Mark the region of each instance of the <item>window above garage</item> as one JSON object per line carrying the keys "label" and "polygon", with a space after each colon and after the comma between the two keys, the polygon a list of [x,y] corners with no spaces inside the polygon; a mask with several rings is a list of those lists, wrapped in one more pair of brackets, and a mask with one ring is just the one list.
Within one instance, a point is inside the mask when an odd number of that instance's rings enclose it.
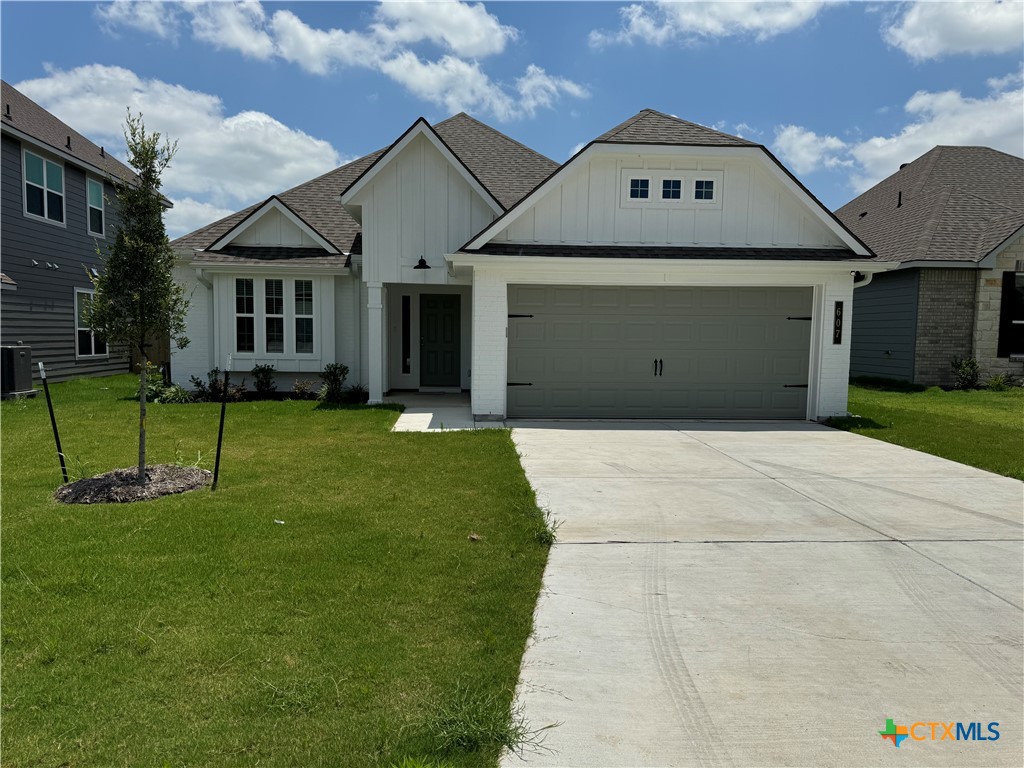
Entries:
{"label": "window above garage", "polygon": [[670,170],[624,169],[621,176],[620,208],[692,209],[721,208],[722,191],[724,172],[718,171]]}

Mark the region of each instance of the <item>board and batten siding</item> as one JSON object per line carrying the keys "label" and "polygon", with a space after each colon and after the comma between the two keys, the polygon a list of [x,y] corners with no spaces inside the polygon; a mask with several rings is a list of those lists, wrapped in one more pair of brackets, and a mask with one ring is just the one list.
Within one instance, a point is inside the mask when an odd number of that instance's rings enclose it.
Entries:
{"label": "board and batten siding", "polygon": [[[362,207],[362,224],[364,263],[364,280],[369,283],[402,283],[447,282],[447,270],[443,255],[455,250],[494,219],[494,212],[453,165],[423,136],[418,136],[379,171],[369,184],[354,197],[351,203]],[[421,256],[430,265],[430,270],[413,270]]]}
{"label": "board and batten siding", "polygon": [[266,211],[249,227],[231,241],[231,245],[248,246],[316,247],[321,246],[298,226],[279,211],[274,208]]}
{"label": "board and batten siding", "polygon": [[920,270],[912,269],[876,274],[869,285],[854,290],[850,372],[852,376],[882,377],[911,382],[914,380]]}
{"label": "board and batten siding", "polygon": [[[598,154],[582,165],[494,238],[494,242],[533,243],[741,246],[844,247],[835,234],[809,213],[807,206],[752,159],[710,156],[622,156]],[[651,203],[631,204],[623,196],[630,172],[652,175]],[[710,204],[691,201],[693,181],[705,178],[714,180],[720,192],[720,203]],[[683,179],[683,198],[679,203],[660,202],[659,173]]]}
{"label": "board and batten siding", "polygon": [[[2,268],[17,284],[16,290],[3,291],[0,324],[0,343],[6,346],[21,342],[32,347],[33,377],[38,378],[37,362],[44,361],[49,379],[57,381],[80,376],[106,375],[128,371],[127,359],[112,352],[108,357],[76,358],[76,335],[74,309],[75,288],[91,289],[87,268],[102,269],[102,261],[96,250],[105,251],[113,239],[117,222],[114,208],[115,192],[112,184],[105,180],[105,240],[89,234],[86,195],[86,172],[32,146],[29,150],[64,166],[65,222],[62,226],[26,216],[23,209],[22,148],[20,141],[4,134],[0,151],[0,215],[2,219]],[[46,268],[46,262],[58,265],[58,269]]]}

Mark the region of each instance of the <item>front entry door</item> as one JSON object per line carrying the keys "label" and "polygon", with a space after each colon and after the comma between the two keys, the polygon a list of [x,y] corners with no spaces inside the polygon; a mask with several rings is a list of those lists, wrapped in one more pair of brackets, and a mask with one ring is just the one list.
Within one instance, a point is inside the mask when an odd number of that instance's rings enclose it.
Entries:
{"label": "front entry door", "polygon": [[460,296],[454,294],[426,295],[420,296],[420,387],[459,387],[461,382],[460,367],[461,337]]}

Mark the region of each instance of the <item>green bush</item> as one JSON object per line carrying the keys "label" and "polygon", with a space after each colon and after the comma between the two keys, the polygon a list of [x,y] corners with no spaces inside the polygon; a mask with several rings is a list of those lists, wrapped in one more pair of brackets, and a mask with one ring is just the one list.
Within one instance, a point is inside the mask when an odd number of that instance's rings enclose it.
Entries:
{"label": "green bush", "polygon": [[[146,390],[146,396],[147,402],[154,402],[159,401],[160,396],[166,387],[161,368],[149,360],[146,364],[147,377]],[[141,390],[137,388],[135,396],[137,400],[140,396]]]}
{"label": "green bush", "polygon": [[156,400],[157,403],[176,404],[184,404],[193,402],[194,398],[187,390],[179,385],[174,384],[165,387]]}
{"label": "green bush", "polygon": [[269,364],[257,364],[251,371],[254,381],[255,390],[257,397],[261,399],[268,398],[277,388],[276,382],[274,378],[274,366]]}
{"label": "green bush", "polygon": [[320,376],[324,383],[318,392],[318,399],[327,403],[339,403],[346,402],[344,384],[350,369],[343,364],[335,363],[329,363],[324,369]]}
{"label": "green bush", "polygon": [[318,388],[316,382],[312,380],[306,380],[296,379],[294,383],[292,392],[295,396],[301,399],[306,399],[315,394]]}
{"label": "green bush", "polygon": [[[191,376],[190,380],[194,388],[193,399],[200,402],[211,401],[217,402],[223,399],[224,393],[224,382],[221,378],[221,372],[219,368],[215,368],[207,373],[207,382],[203,382],[199,377]],[[240,384],[230,385],[226,398],[231,401],[241,400],[246,391],[245,380],[243,379]]]}
{"label": "green bush", "polygon": [[980,377],[980,369],[977,360],[973,358],[958,358],[951,360],[951,367],[953,371],[954,379],[954,389],[961,390],[975,389],[978,388]]}
{"label": "green bush", "polygon": [[988,390],[995,391],[1006,391],[1012,386],[1013,382],[1012,378],[1006,374],[996,374],[987,379],[985,386]]}

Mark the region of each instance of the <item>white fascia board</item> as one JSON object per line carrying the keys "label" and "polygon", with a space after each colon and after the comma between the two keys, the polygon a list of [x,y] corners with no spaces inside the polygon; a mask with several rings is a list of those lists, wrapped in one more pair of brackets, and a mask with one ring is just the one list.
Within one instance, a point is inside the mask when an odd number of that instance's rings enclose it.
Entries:
{"label": "white fascia board", "polygon": [[249,273],[258,274],[270,273],[291,274],[309,274],[342,276],[350,272],[351,268],[320,265],[297,264],[286,260],[273,260],[263,264],[256,264],[248,263],[234,264],[230,263],[193,261],[190,265],[204,274],[245,274]]}
{"label": "white fascia board", "polygon": [[284,203],[275,196],[268,199],[262,206],[252,213],[242,222],[232,228],[206,250],[215,251],[229,244],[257,222],[271,209],[278,211],[329,253],[336,254],[342,253],[309,225],[300,218]]}
{"label": "white fascia board", "polygon": [[394,144],[350,187],[337,198],[348,211],[352,213],[350,206],[353,200],[392,159],[402,152],[417,136],[424,136],[459,173],[467,183],[488,205],[496,215],[501,215],[505,210],[493,196],[476,178],[461,159],[454,155],[427,122],[421,119],[400,139]]}
{"label": "white fascia board", "polygon": [[614,284],[629,285],[806,285],[820,284],[823,280],[847,279],[852,281],[854,272],[868,274],[893,270],[896,265],[867,259],[852,259],[841,261],[790,261],[683,259],[675,260],[653,259],[572,258],[514,256],[457,253],[444,256],[454,270],[467,268],[499,274],[509,283],[540,283],[598,285]]}

